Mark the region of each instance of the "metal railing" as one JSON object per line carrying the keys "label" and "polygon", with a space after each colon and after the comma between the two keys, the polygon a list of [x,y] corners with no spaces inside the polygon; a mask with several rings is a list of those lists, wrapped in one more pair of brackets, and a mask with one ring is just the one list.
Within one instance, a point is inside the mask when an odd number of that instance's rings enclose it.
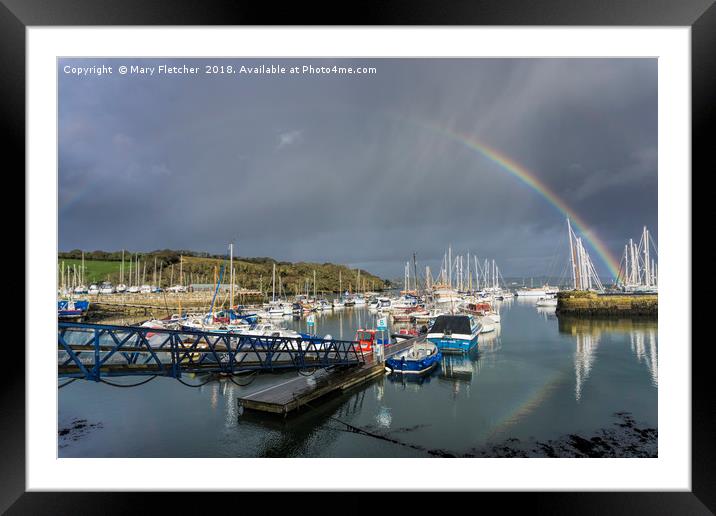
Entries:
{"label": "metal railing", "polygon": [[365,358],[357,342],[314,338],[253,335],[233,333],[162,329],[138,326],[125,326],[64,322],[58,322],[58,374],[60,378],[80,378],[99,382],[102,377],[121,376],[164,376],[180,378],[183,373],[209,372],[230,375],[247,371],[271,371],[285,369],[305,369],[358,364],[364,362]]}

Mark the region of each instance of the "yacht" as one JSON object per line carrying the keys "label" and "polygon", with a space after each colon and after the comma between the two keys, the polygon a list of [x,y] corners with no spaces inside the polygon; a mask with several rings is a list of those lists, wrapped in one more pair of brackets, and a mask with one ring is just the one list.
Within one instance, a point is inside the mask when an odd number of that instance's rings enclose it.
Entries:
{"label": "yacht", "polygon": [[536,303],[536,306],[541,307],[556,307],[558,302],[556,296],[552,295],[553,296],[544,296],[539,298]]}
{"label": "yacht", "polygon": [[457,352],[466,353],[478,346],[478,335],[482,329],[482,325],[476,322],[475,318],[471,315],[439,315],[428,331],[427,338],[430,342],[434,343],[440,351],[448,353],[451,352]]}

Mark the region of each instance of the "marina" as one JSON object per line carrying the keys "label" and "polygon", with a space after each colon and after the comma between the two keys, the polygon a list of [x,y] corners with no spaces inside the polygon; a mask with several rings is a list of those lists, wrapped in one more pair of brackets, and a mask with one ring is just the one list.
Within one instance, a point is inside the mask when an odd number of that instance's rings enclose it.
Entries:
{"label": "marina", "polygon": [[[468,353],[443,355],[435,371],[423,376],[389,374],[382,365],[351,386],[349,377],[343,377],[343,386],[322,392],[327,372],[308,368],[209,379],[208,375],[190,371],[181,377],[192,389],[165,375],[133,388],[116,388],[111,384],[132,385],[149,377],[107,378],[108,383],[78,380],[59,390],[61,430],[75,417],[101,426],[76,441],[60,438],[59,456],[143,456],[151,450],[154,456],[199,457],[315,456],[370,457],[431,456],[426,450],[443,449],[458,457],[492,453],[490,445],[516,438],[522,447],[531,438],[542,440],[555,439],[569,432],[586,436],[620,422],[616,412],[629,412],[642,428],[657,425],[658,354],[656,320],[644,319],[557,318],[554,310],[540,312],[534,299],[517,299],[495,303],[504,321],[494,332],[479,335],[477,348]],[[350,308],[315,315],[315,333],[353,340],[359,328],[376,325],[378,317],[366,308]],[[412,448],[359,434],[345,432],[331,418],[417,446]],[[289,413],[254,410],[265,394],[282,392],[285,397],[278,405],[287,405]],[[284,326],[300,333],[310,328],[305,317],[285,319]],[[141,430],[146,424],[155,429],[141,440],[121,438],[124,433]],[[398,334],[406,324],[389,321],[386,334]],[[294,393],[298,396],[307,391],[302,408],[290,406]],[[631,393],[627,400],[617,393],[626,389]],[[204,436],[198,446],[194,435]]]}
{"label": "marina", "polygon": [[[271,266],[271,279],[250,304],[245,304],[247,290],[235,284],[232,245],[226,262],[214,264],[214,284],[202,289],[180,282],[176,288],[159,285],[133,293],[124,283],[124,260],[120,268],[120,289],[113,288],[109,279],[99,288],[75,295],[75,283],[84,282],[84,260],[70,283],[61,278],[61,287],[72,293],[58,301],[58,366],[61,412],[86,416],[73,399],[104,395],[102,385],[156,391],[147,385],[157,378],[162,390],[194,388],[204,392],[220,385],[227,402],[233,404],[230,428],[241,429],[246,418],[256,431],[276,417],[307,422],[325,406],[346,406],[360,393],[386,391],[400,385],[414,395],[400,394],[418,410],[424,404],[411,400],[416,393],[434,397],[434,385],[450,384],[455,405],[485,378],[492,378],[477,395],[485,404],[485,396],[497,396],[496,388],[506,389],[507,398],[520,395],[518,375],[535,375],[534,366],[549,370],[572,354],[574,379],[563,370],[539,390],[528,389],[532,397],[518,412],[500,424],[480,425],[462,452],[449,452],[449,456],[488,454],[496,439],[517,439],[520,420],[538,421],[538,407],[549,403],[553,391],[573,382],[574,411],[588,399],[600,341],[613,338],[629,348],[647,368],[650,387],[640,385],[641,401],[623,406],[618,398],[606,402],[612,413],[602,413],[601,430],[617,414],[641,414],[647,424],[654,423],[657,382],[656,316],[657,312],[656,276],[634,265],[626,281],[605,289],[584,246],[567,221],[570,249],[561,286],[509,288],[495,260],[480,260],[473,254],[456,254],[449,245],[435,277],[426,265],[424,276],[418,274],[416,254],[405,265],[402,284],[376,292],[362,287],[359,269],[354,276],[360,291],[343,290],[343,270],[338,271],[338,292],[318,294],[316,269],[300,290],[288,294],[274,262]],[[619,331],[628,317],[646,317],[645,330],[629,330],[627,340]],[[616,325],[585,325],[578,317],[618,317]],[[376,436],[372,427],[337,419],[365,436]],[[457,414],[439,424],[441,435],[453,435],[445,424],[455,424]],[[554,344],[573,341],[574,351],[555,351]],[[365,413],[358,409],[355,415],[369,416],[381,401],[383,393]],[[497,409],[477,405],[475,416]],[[540,331],[553,334],[545,343],[540,336]],[[73,445],[66,444],[64,453],[72,456]],[[443,450],[448,441],[430,444]],[[503,369],[499,382],[492,369]],[[385,413],[390,431],[393,416]],[[431,450],[421,443],[412,448]],[[548,355],[555,364],[541,362]],[[358,450],[339,452],[350,456]],[[238,453],[253,456],[247,449]]]}
{"label": "marina", "polygon": [[[56,296],[58,432],[58,457],[657,457],[659,255],[657,203],[657,61],[652,58],[597,59],[367,58],[226,58],[226,64],[205,58],[123,58],[131,70],[217,70],[188,76],[121,73],[79,78],[62,70],[88,66],[71,57],[58,61],[58,232],[54,281],[32,271],[31,279]],[[314,70],[368,70],[372,73],[299,74],[307,66]],[[265,65],[287,74],[234,74]],[[47,341],[35,345],[45,357]]]}

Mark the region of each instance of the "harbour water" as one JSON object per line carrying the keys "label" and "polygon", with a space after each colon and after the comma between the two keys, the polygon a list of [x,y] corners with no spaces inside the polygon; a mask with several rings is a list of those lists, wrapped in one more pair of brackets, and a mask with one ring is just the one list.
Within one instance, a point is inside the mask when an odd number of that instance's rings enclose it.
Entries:
{"label": "harbour water", "polygon": [[[259,375],[245,387],[224,379],[191,389],[170,378],[158,378],[138,387],[122,388],[79,380],[59,390],[59,457],[425,457],[437,455],[470,456],[504,456],[506,450],[531,456],[553,455],[563,442],[574,444],[574,435],[588,440],[632,421],[643,441],[644,430],[656,441],[658,384],[657,320],[653,319],[583,319],[555,316],[553,308],[537,308],[534,300],[517,298],[498,303],[502,321],[495,332],[480,335],[477,353],[467,356],[445,356],[439,368],[421,380],[383,376],[342,395],[318,402],[288,419],[241,411],[236,398],[297,376],[297,372]],[[357,328],[375,328],[376,314],[354,307],[316,314],[316,334],[351,340]],[[306,319],[283,319],[282,325],[306,332]],[[625,444],[625,450],[615,452],[617,456],[628,456],[634,450]],[[136,378],[118,378],[115,383],[136,383]],[[187,377],[185,382],[199,384],[204,379]],[[613,434],[612,444],[618,444],[620,433]],[[365,432],[351,431],[346,424]]]}

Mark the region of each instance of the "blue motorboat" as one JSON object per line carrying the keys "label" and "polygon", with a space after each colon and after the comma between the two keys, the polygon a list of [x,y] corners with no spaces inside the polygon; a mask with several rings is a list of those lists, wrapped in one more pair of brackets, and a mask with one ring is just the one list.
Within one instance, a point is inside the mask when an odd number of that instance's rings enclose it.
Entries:
{"label": "blue motorboat", "polygon": [[434,343],[441,352],[448,353],[466,353],[476,348],[478,344],[478,335],[482,326],[477,323],[472,315],[439,315],[428,331],[427,338],[430,342]]}
{"label": "blue motorboat", "polygon": [[440,362],[442,356],[437,346],[430,342],[424,341],[415,344],[386,360],[385,365],[387,370],[393,373],[401,374],[420,375],[426,374],[435,369]]}
{"label": "blue motorboat", "polygon": [[89,300],[58,300],[58,318],[65,319],[78,318],[86,315],[89,308]]}

